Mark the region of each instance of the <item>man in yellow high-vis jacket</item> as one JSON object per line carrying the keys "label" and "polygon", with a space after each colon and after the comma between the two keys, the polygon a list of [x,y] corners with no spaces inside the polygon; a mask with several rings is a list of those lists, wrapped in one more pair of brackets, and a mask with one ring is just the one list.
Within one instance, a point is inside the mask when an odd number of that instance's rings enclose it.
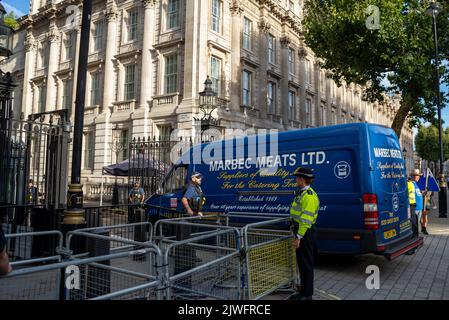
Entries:
{"label": "man in yellow high-vis jacket", "polygon": [[319,200],[317,194],[310,186],[315,178],[312,170],[307,168],[298,168],[294,173],[299,190],[297,192],[290,209],[290,216],[292,220],[293,230],[295,238],[293,242],[296,252],[297,262],[301,280],[301,289],[299,293],[292,296],[291,299],[306,300],[311,300],[313,295],[314,269],[314,250],[316,238],[316,233],[314,225],[318,216],[319,204]]}

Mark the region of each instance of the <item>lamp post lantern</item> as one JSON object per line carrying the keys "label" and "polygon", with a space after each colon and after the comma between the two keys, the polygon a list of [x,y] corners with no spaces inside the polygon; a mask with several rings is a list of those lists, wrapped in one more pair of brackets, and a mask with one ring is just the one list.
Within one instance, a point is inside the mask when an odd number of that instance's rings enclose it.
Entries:
{"label": "lamp post lantern", "polygon": [[439,66],[439,61],[438,38],[436,17],[440,13],[442,9],[439,3],[435,1],[432,1],[426,11],[426,13],[432,17],[433,25],[433,31],[435,50],[435,82],[437,94],[438,127],[439,149],[439,162],[440,167],[439,184],[440,189],[439,196],[439,218],[447,218],[447,186],[444,175],[444,160],[443,153],[442,130],[441,103],[440,81]]}
{"label": "lamp post lantern", "polygon": [[[203,91],[199,93],[199,108],[202,115],[200,118],[194,118],[194,120],[201,122],[201,141],[203,136],[203,132],[209,129],[214,128],[220,129],[219,120],[215,118],[212,114],[216,109],[222,107],[226,106],[224,110],[229,111],[229,108],[225,105],[227,105],[228,100],[218,97],[218,93],[213,90],[212,86],[213,82],[208,75],[204,83],[205,87]],[[214,134],[210,137],[213,138]]]}

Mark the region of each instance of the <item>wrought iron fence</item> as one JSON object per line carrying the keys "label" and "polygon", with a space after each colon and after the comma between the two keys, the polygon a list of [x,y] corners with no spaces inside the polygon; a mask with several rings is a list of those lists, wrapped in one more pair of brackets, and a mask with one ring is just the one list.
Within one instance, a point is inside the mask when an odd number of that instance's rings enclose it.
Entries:
{"label": "wrought iron fence", "polygon": [[64,205],[66,201],[68,147],[70,139],[70,126],[67,122],[67,110],[57,110],[59,111],[30,115],[25,121],[22,115],[20,119],[16,119],[2,111],[0,115],[0,169],[2,173],[0,177],[0,204],[32,205],[41,204],[58,208]]}
{"label": "wrought iron fence", "polygon": [[128,176],[130,185],[136,182],[140,182],[141,186],[145,191],[146,196],[154,193],[160,185],[173,164],[173,158],[177,156],[181,156],[182,152],[193,145],[192,139],[184,140],[159,140],[148,138],[149,139],[134,138],[129,145],[130,155],[130,160]]}

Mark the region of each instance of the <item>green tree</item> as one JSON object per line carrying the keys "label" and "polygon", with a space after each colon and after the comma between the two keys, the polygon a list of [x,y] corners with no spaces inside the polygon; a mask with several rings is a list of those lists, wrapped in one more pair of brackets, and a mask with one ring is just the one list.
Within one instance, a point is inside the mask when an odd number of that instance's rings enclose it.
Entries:
{"label": "green tree", "polygon": [[[436,164],[439,160],[439,149],[438,132],[438,128],[433,125],[427,126],[429,127],[421,126],[419,127],[418,132],[415,138],[415,142],[416,150],[418,154],[422,159],[435,162]],[[443,131],[443,155],[444,161],[449,160],[449,127]]]}
{"label": "green tree", "polygon": [[[339,84],[343,81],[356,83],[365,86],[364,99],[371,101],[385,101],[385,95],[398,93],[402,95],[401,105],[391,125],[399,137],[403,126],[408,116],[412,126],[416,126],[423,120],[435,124],[436,108],[436,83],[435,79],[433,29],[432,18],[425,13],[430,1],[426,0],[306,0],[303,21],[305,42],[323,62],[322,67],[330,72],[332,78]],[[442,0],[443,10],[438,16],[437,21],[441,61],[447,61],[449,54],[449,0]],[[448,69],[441,63],[440,71],[443,80],[448,81]],[[378,24],[370,24],[373,20],[375,23],[378,16]],[[447,100],[442,94],[443,102]]]}
{"label": "green tree", "polygon": [[15,30],[17,30],[19,27],[19,23],[17,22],[17,18],[14,13],[13,11],[12,11],[5,15],[4,20],[5,24]]}

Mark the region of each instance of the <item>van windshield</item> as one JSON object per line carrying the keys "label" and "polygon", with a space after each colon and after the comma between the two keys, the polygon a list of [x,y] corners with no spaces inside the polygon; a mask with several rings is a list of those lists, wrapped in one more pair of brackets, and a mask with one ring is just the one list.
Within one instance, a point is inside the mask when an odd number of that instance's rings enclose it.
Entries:
{"label": "van windshield", "polygon": [[175,166],[168,174],[163,184],[163,192],[166,193],[173,193],[182,190],[186,184],[187,172],[187,166],[183,165],[179,165],[181,166]]}

